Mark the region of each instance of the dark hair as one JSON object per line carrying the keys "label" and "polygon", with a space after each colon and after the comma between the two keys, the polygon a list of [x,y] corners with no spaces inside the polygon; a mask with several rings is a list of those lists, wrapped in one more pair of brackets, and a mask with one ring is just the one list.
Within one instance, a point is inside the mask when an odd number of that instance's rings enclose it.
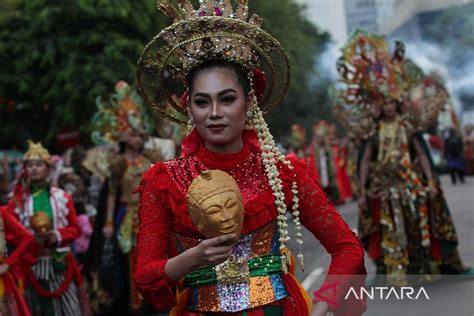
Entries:
{"label": "dark hair", "polygon": [[200,74],[210,70],[219,68],[222,69],[227,69],[233,72],[236,76],[239,83],[243,90],[245,96],[247,96],[250,90],[250,84],[248,76],[241,66],[235,62],[227,61],[223,59],[211,59],[197,66],[190,71],[188,78],[188,83],[189,91],[191,92],[193,87],[193,83],[197,76]]}

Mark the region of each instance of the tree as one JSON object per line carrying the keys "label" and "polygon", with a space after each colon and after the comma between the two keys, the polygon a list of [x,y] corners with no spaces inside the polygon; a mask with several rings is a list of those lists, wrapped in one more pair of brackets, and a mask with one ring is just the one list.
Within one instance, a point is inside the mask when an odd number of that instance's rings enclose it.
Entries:
{"label": "tree", "polygon": [[117,80],[122,79],[134,83],[136,61],[142,52],[144,44],[165,24],[165,19],[157,13],[154,1],[142,0],[80,0],[72,1],[50,0],[25,0],[17,2],[15,8],[9,16],[4,16],[0,22],[0,54],[2,58],[0,82],[0,97],[6,102],[14,101],[21,110],[8,112],[4,107],[0,126],[2,144],[12,131],[18,128],[28,129],[24,136],[45,140],[50,146],[58,130],[65,127],[80,128],[84,131],[95,109],[94,102],[96,97],[110,91]]}
{"label": "tree", "polygon": [[251,6],[252,12],[258,13],[263,19],[263,28],[280,41],[289,54],[292,72],[289,91],[281,106],[268,116],[268,121],[272,131],[277,137],[290,133],[290,127],[293,122],[303,124],[306,128],[310,127],[315,119],[327,116],[331,112],[327,95],[325,82],[318,80],[314,82],[313,78],[319,75],[315,67],[316,58],[322,53],[329,40],[329,34],[321,31],[303,16],[304,7],[290,0],[269,1],[263,0],[254,0]]}
{"label": "tree", "polygon": [[[6,9],[0,16],[0,112],[0,144],[25,142],[26,137],[41,140],[51,147],[59,130],[66,127],[80,129],[83,135],[82,140],[87,143],[89,139],[88,124],[95,110],[95,97],[108,95],[117,80],[125,80],[133,84],[135,79],[136,63],[146,43],[171,21],[156,11],[155,1],[145,0],[77,0],[73,1],[51,0],[3,0],[0,5]],[[322,90],[309,83],[314,74],[314,59],[329,36],[320,32],[302,16],[303,8],[291,0],[270,1],[266,0],[254,0],[249,7],[264,18],[264,28],[280,40],[288,51],[292,65],[292,79],[289,94],[281,108],[269,117],[271,126],[278,136],[288,131],[291,121],[304,121],[309,112],[313,112]]]}

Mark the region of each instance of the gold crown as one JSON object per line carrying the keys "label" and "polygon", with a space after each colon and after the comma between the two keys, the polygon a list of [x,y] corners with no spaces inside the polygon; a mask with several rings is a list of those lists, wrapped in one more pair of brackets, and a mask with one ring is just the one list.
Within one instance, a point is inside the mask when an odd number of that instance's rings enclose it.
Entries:
{"label": "gold crown", "polygon": [[[205,37],[182,45],[179,44],[184,38],[172,33],[168,33],[164,39],[169,43],[181,46],[176,52],[176,56],[180,61],[180,65],[173,65],[170,69],[173,76],[185,81],[190,70],[201,63],[205,60],[223,58],[227,60],[236,62],[243,66],[246,70],[250,71],[258,65],[258,60],[252,53],[252,48],[250,44],[238,40],[238,38]],[[213,18],[220,17],[236,19],[247,23],[248,11],[248,1],[237,0],[237,9],[235,14],[229,0],[223,1],[216,1],[210,0],[206,1],[200,0],[201,5],[199,9],[195,10],[190,1],[183,0],[179,1],[179,10],[170,5],[168,1],[158,1],[158,8],[167,16],[174,19],[174,22],[187,21],[200,17],[209,17]],[[248,23],[257,27],[261,27],[262,19],[255,14],[249,19]],[[210,27],[210,24],[204,27]],[[186,38],[186,32],[183,32]]]}
{"label": "gold crown", "polygon": [[35,143],[29,139],[28,144],[28,150],[24,155],[23,159],[25,160],[23,161],[34,160],[40,160],[45,162],[49,165],[53,164],[52,163],[51,157],[49,151],[45,148],[42,146],[41,142]]}
{"label": "gold crown", "polygon": [[[160,32],[146,47],[138,63],[137,74],[137,83],[139,92],[151,108],[171,120],[184,124],[188,123],[188,112],[186,107],[176,102],[173,98],[173,94],[184,92],[189,72],[198,65],[208,60],[215,59],[221,59],[237,63],[242,66],[251,76],[256,68],[263,70],[268,78],[264,92],[257,102],[264,114],[280,103],[287,91],[290,77],[289,60],[285,50],[277,40],[260,28],[262,19],[255,15],[248,19],[248,0],[236,0],[236,7],[235,12],[230,0],[201,0],[199,9],[195,9],[189,0],[179,0],[178,8],[171,5],[169,0],[162,0],[157,3],[159,10],[174,20],[173,24]],[[176,91],[176,86],[182,86],[184,82],[183,91]]]}

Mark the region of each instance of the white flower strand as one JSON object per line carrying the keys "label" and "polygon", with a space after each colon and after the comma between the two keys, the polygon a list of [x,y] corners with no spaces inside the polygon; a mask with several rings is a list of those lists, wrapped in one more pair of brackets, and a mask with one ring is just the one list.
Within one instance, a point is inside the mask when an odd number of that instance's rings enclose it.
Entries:
{"label": "white flower strand", "polygon": [[[254,104],[251,110],[253,113],[250,125],[254,127],[257,133],[262,152],[262,158],[269,184],[275,197],[275,204],[277,208],[278,214],[277,220],[280,236],[279,240],[280,244],[280,250],[283,270],[286,274],[288,271],[288,267],[291,263],[291,257],[286,243],[290,240],[288,231],[287,212],[284,193],[282,191],[283,187],[276,161],[280,161],[291,170],[295,170],[291,163],[279,150],[274,143],[273,137],[269,131],[268,126],[263,117],[263,113],[258,106],[256,97],[254,95]],[[292,210],[293,220],[295,224],[296,240],[299,247],[299,252],[297,256],[302,270],[304,270],[304,257],[301,246],[303,242],[302,239],[302,229],[299,217],[299,209],[298,188],[295,179],[292,183]]]}

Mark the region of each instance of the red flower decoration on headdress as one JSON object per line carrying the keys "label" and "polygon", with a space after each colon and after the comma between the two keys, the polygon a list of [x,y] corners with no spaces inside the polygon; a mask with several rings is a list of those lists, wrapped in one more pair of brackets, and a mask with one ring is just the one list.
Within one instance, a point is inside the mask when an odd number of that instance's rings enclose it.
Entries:
{"label": "red flower decoration on headdress", "polygon": [[188,104],[189,95],[188,91],[184,91],[180,98],[179,99],[179,105],[182,107],[186,108]]}
{"label": "red flower decoration on headdress", "polygon": [[255,91],[256,97],[259,98],[263,97],[263,94],[265,90],[267,78],[266,74],[260,69],[258,68],[254,70],[253,77],[253,87]]}

